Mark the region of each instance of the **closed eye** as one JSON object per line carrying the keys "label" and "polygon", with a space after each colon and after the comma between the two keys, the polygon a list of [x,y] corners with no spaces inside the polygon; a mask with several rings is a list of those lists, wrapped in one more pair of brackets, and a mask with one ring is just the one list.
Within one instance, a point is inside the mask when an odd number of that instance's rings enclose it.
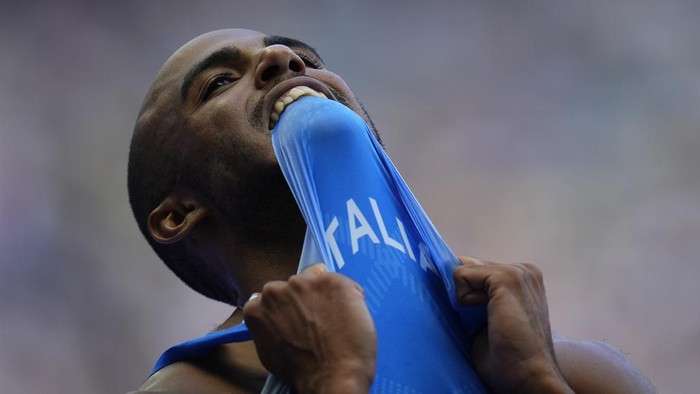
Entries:
{"label": "closed eye", "polygon": [[207,85],[202,95],[202,101],[208,99],[212,95],[218,90],[224,87],[229,84],[233,83],[238,79],[232,74],[220,74],[211,79]]}
{"label": "closed eye", "polygon": [[323,64],[320,60],[313,57],[308,56],[306,53],[302,52],[298,52],[297,55],[301,58],[305,65],[307,67],[315,69],[321,69],[323,68]]}

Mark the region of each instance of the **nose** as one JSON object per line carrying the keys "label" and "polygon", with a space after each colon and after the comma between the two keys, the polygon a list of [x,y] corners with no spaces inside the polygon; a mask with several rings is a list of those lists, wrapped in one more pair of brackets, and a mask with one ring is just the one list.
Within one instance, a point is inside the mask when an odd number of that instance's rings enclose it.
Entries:
{"label": "nose", "polygon": [[305,65],[301,58],[289,48],[283,45],[273,45],[262,49],[255,72],[255,82],[256,88],[261,89],[265,87],[274,78],[289,74],[299,75],[305,73],[306,69]]}

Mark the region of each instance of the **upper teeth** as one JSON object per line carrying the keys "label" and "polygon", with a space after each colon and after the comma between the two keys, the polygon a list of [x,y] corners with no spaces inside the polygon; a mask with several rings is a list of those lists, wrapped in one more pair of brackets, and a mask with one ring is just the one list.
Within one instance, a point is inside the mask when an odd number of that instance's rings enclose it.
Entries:
{"label": "upper teeth", "polygon": [[323,98],[327,98],[323,93],[316,91],[309,87],[305,86],[298,86],[291,89],[283,95],[274,103],[271,115],[270,116],[269,128],[272,129],[278,121],[281,114],[287,106],[299,98],[305,96],[313,96]]}

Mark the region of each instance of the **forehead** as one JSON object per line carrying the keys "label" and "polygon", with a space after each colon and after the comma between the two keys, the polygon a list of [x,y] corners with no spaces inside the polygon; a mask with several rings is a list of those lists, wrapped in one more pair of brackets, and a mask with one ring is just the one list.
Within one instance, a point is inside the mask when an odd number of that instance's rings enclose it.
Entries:
{"label": "forehead", "polygon": [[226,29],[207,33],[196,38],[187,43],[175,52],[166,62],[161,72],[163,74],[180,75],[193,65],[213,52],[224,47],[235,47],[243,51],[248,50],[253,50],[263,46],[265,35],[256,31],[240,29]]}
{"label": "forehead", "polygon": [[233,48],[241,53],[252,53],[267,45],[278,44],[301,47],[319,57],[315,50],[303,42],[284,37],[266,35],[260,32],[242,29],[225,29],[206,33],[188,42],[179,49],[165,62],[152,84],[139,112],[139,123],[151,119],[162,119],[161,113],[165,108],[176,109],[182,102],[178,100],[185,85],[186,80],[191,80],[200,68],[204,68],[213,57],[224,48]]}
{"label": "forehead", "polygon": [[183,79],[189,69],[213,52],[227,46],[234,46],[244,51],[261,47],[264,43],[265,34],[256,31],[240,29],[228,29],[214,31],[200,36],[190,41],[177,50],[164,64],[151,85],[139,113],[139,122],[155,119],[163,119],[161,112],[166,108],[175,109],[179,103],[175,100],[179,97],[178,93]]}

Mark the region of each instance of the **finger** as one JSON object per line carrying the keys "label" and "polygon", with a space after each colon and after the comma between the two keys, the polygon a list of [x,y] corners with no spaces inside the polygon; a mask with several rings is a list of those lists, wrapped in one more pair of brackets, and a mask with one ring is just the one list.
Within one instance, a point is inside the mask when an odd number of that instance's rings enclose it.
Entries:
{"label": "finger", "polygon": [[453,271],[453,279],[458,303],[463,306],[470,306],[488,301],[488,295],[486,286],[486,282],[488,277],[488,269],[482,261],[469,258],[459,258],[464,264]]}
{"label": "finger", "polygon": [[320,262],[309,266],[302,271],[300,275],[304,275],[315,276],[323,274],[328,272],[327,268],[324,263]]}
{"label": "finger", "polygon": [[473,360],[478,373],[481,377],[488,381],[488,377],[490,376],[489,359],[490,359],[489,354],[488,327],[486,324],[476,335],[473,340],[472,347],[472,360]]}
{"label": "finger", "polygon": [[457,258],[461,264],[465,266],[470,266],[483,265],[487,264],[484,261],[476,258],[470,257],[465,257],[461,256]]}
{"label": "finger", "polygon": [[243,308],[244,316],[250,314],[251,312],[260,308],[260,304],[261,300],[260,299],[261,293],[256,292],[252,294],[243,306]]}
{"label": "finger", "polygon": [[254,292],[254,294],[253,292],[244,306],[249,302],[256,299],[261,296],[261,293],[257,292]]}
{"label": "finger", "polygon": [[[316,263],[305,268],[299,275],[306,276],[318,276],[329,272],[325,263],[321,262],[320,263]],[[358,283],[351,279],[347,277],[342,276],[338,276],[339,280],[352,282],[354,287],[360,295],[364,298],[365,294],[364,290]]]}
{"label": "finger", "polygon": [[460,284],[456,284],[456,289],[457,299],[458,303],[462,306],[470,306],[486,302],[488,301],[488,295],[486,291],[482,289],[474,288],[469,282],[465,281]]}
{"label": "finger", "polygon": [[288,281],[280,281],[271,281],[264,284],[259,298],[253,300],[252,302],[259,300],[262,306],[269,311],[274,312],[287,307],[292,301],[290,297],[293,292]]}

